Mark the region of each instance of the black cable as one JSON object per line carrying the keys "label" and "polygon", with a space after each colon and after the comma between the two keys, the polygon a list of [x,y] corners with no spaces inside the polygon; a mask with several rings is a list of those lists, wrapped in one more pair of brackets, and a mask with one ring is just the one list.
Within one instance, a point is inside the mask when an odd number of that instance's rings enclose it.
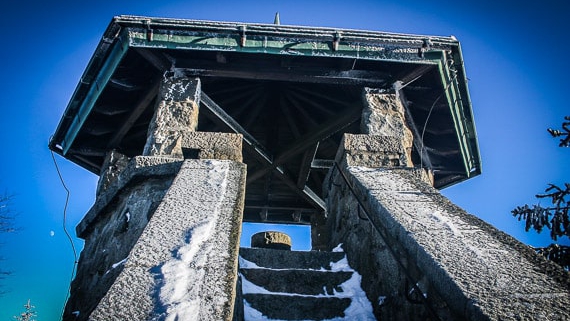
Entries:
{"label": "black cable", "polygon": [[[56,160],[53,151],[50,150],[52,159],[57,173],[61,183],[66,192],[66,196],[65,203],[63,211],[63,230],[69,241],[73,252],[74,260],[68,291],[66,295],[65,302],[67,303],[70,297],[71,285],[74,278],[78,262],[77,253],[72,237],[68,231],[66,226],[67,210],[68,204],[69,202],[70,192],[68,188],[65,183]],[[65,309],[65,303],[61,313],[62,320]]]}
{"label": "black cable", "polygon": [[444,89],[436,99],[435,99],[430,108],[423,127],[421,136],[421,140],[420,161],[420,168],[423,168],[423,158],[422,156],[425,148],[424,143],[424,136],[425,132],[429,119],[436,104],[446,92],[449,88],[450,86],[457,77],[456,73],[454,76],[448,83]]}

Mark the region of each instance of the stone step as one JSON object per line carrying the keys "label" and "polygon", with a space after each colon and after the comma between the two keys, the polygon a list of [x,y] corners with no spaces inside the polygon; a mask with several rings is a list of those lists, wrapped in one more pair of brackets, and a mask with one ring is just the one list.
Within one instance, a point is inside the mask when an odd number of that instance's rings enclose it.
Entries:
{"label": "stone step", "polygon": [[297,296],[269,294],[243,294],[244,302],[245,320],[252,319],[261,319],[264,317],[268,319],[287,320],[324,320],[344,317],[344,311],[351,305],[351,298],[325,297]]}
{"label": "stone step", "polygon": [[353,272],[349,271],[340,271],[336,272],[307,270],[281,270],[259,269],[239,269],[243,278],[257,286],[261,287],[270,292],[277,293],[286,293],[308,295],[333,295],[344,291],[340,285],[348,280],[352,277]]}
{"label": "stone step", "polygon": [[341,252],[302,251],[292,251],[256,248],[240,248],[240,257],[245,260],[251,262],[260,267],[275,269],[292,269],[331,270],[331,262],[335,263],[340,261],[345,257],[345,253]]}

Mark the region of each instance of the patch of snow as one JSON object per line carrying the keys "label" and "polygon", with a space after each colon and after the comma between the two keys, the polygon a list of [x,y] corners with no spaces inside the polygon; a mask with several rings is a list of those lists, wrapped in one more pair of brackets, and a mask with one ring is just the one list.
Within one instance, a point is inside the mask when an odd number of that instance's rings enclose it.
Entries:
{"label": "patch of snow", "polygon": [[163,278],[163,282],[159,292],[159,299],[166,312],[165,318],[160,320],[171,321],[183,319],[187,316],[198,315],[200,308],[200,300],[188,289],[188,285],[193,283],[196,280],[203,279],[204,270],[192,268],[193,261],[195,261],[202,244],[210,237],[213,221],[208,223],[199,225],[188,232],[188,236],[189,242],[178,248],[174,258],[168,261],[162,266],[161,271]]}
{"label": "patch of snow", "polygon": [[384,304],[387,298],[386,296],[379,296],[377,302],[378,305],[381,306]]}
{"label": "patch of snow", "polygon": [[276,294],[269,291],[264,288],[254,284],[242,276],[241,282],[242,286],[242,293],[245,294]]}
{"label": "patch of snow", "polygon": [[344,290],[340,293],[335,293],[338,298],[351,298],[351,305],[344,311],[345,317],[332,319],[329,321],[352,320],[358,320],[362,321],[369,320],[376,320],[373,314],[373,309],[371,304],[361,286],[361,275],[354,270],[352,277],[339,286]]}
{"label": "patch of snow", "polygon": [[343,243],[341,243],[337,245],[332,251],[333,252],[344,252],[344,251],[342,247]]}
{"label": "patch of snow", "polygon": [[239,264],[240,268],[249,269],[269,269],[267,268],[261,267],[254,263],[245,259],[240,256],[239,257]]}
{"label": "patch of snow", "polygon": [[122,265],[127,262],[128,257],[120,261],[113,264],[112,263],[111,269],[108,270],[104,273],[107,274],[112,270]]}
{"label": "patch of snow", "polygon": [[440,222],[449,230],[456,236],[460,236],[461,232],[457,228],[450,219],[444,216],[438,211],[435,211],[431,213],[431,217],[437,221]]}
{"label": "patch of snow", "polygon": [[[308,295],[278,292],[271,292],[264,288],[254,284],[242,276],[242,293],[247,294],[268,294],[303,297],[326,297],[347,298],[351,298],[351,303],[348,308],[344,311],[345,316],[324,320],[327,321],[337,321],[356,320],[360,321],[375,320],[372,306],[361,287],[361,276],[349,266],[346,256],[338,262],[330,262],[331,270],[322,272],[330,273],[342,271],[347,272],[353,272],[352,277],[340,285],[341,291],[334,290],[332,295],[327,294],[326,287],[323,287],[323,293],[316,295]],[[252,321],[279,321],[281,320],[269,319],[260,312],[250,306],[246,300],[243,300],[244,304],[244,312],[245,320]],[[240,264],[258,267],[257,265],[240,257]],[[379,297],[379,304],[384,303],[385,297]]]}
{"label": "patch of snow", "polygon": [[349,271],[354,271],[349,265],[348,261],[345,254],[344,258],[336,262],[330,262],[330,270],[331,272],[344,271],[351,272]]}
{"label": "patch of snow", "polygon": [[227,176],[229,171],[227,163],[211,160],[209,161],[216,166],[209,172],[209,177],[207,182],[220,198],[216,207],[211,213],[207,221],[198,223],[186,232],[186,241],[173,251],[173,257],[161,266],[161,278],[158,290],[158,297],[160,304],[164,310],[152,320],[170,321],[191,319],[196,317],[203,308],[203,301],[198,293],[199,289],[191,286],[198,280],[204,280],[205,270],[196,267],[207,261],[208,257],[208,242],[213,238],[212,233],[221,211],[222,201],[228,182]]}
{"label": "patch of snow", "polygon": [[130,220],[130,213],[128,210],[125,214],[126,218],[126,219],[127,224]]}
{"label": "patch of snow", "polygon": [[112,265],[112,269],[114,269],[119,266],[124,264],[127,260],[129,258],[126,258],[122,260],[116,263],[115,263]]}
{"label": "patch of snow", "polygon": [[250,305],[248,302],[244,300],[244,320],[251,321],[282,321],[284,320],[270,319],[265,316],[259,311],[252,307]]}

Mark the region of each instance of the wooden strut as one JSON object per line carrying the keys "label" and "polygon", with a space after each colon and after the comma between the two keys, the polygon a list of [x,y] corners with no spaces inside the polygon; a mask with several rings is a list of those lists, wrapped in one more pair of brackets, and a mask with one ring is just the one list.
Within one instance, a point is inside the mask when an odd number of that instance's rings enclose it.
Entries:
{"label": "wooden strut", "polygon": [[[261,143],[260,143],[235,120],[228,114],[207,95],[202,91],[200,102],[211,114],[211,119],[225,126],[234,132],[242,135],[245,149],[250,153],[269,170],[273,170],[273,174],[283,182],[296,193],[313,206],[323,212],[325,212],[326,208],[325,202],[313,191],[307,186],[299,188],[296,181],[291,178],[286,172],[284,168],[280,166],[283,162],[283,158],[280,163],[275,163],[272,156]],[[296,154],[304,150],[302,149],[297,149]]]}

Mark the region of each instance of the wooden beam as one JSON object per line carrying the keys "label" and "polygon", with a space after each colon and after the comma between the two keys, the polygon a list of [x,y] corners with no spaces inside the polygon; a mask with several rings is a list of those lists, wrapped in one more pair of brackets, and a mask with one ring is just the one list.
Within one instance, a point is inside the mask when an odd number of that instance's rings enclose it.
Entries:
{"label": "wooden beam", "polygon": [[152,101],[157,95],[161,84],[161,79],[157,79],[152,85],[145,95],[138,101],[134,108],[131,112],[122,123],[121,127],[117,130],[107,145],[107,148],[110,149],[116,148],[122,140],[126,134],[132,127],[139,118],[144,111]]}
{"label": "wooden beam", "polygon": [[325,169],[327,170],[333,167],[334,165],[335,160],[321,159],[313,159],[312,163],[311,164],[311,169]]}
{"label": "wooden beam", "polygon": [[305,186],[309,176],[311,168],[311,165],[316,154],[319,146],[319,141],[314,146],[309,148],[305,151],[302,159],[297,181],[297,187],[302,188]]}
{"label": "wooden beam", "polygon": [[369,71],[335,71],[312,68],[296,68],[292,69],[274,66],[262,66],[253,70],[250,65],[243,66],[224,64],[223,65],[212,63],[194,63],[188,62],[187,64],[193,66],[190,68],[177,68],[177,70],[187,76],[198,77],[214,77],[265,80],[278,81],[308,83],[315,83],[345,85],[367,86],[374,87],[382,87],[388,84],[389,75],[383,72]]}
{"label": "wooden beam", "polygon": [[267,166],[248,177],[248,184],[265,175],[266,172],[272,170],[304,151],[309,147],[343,129],[348,126],[361,117],[361,108],[357,108],[353,107],[336,116],[331,117],[330,119],[315,130],[299,138],[292,144],[286,148],[284,148],[284,151],[277,156],[270,166]]}
{"label": "wooden beam", "polygon": [[200,103],[207,108],[213,117],[211,117],[212,120],[221,123],[234,132],[242,135],[243,141],[255,151],[257,155],[261,156],[262,162],[272,162],[272,155],[266,150],[264,146],[260,143],[224,110],[207,95],[202,90],[201,95]]}
{"label": "wooden beam", "polygon": [[306,187],[302,189],[297,188],[296,183],[291,179],[289,175],[285,173],[285,169],[278,165],[274,165],[272,155],[266,151],[265,147],[262,145],[237,122],[209,97],[203,92],[201,94],[201,104],[206,107],[211,114],[212,120],[220,122],[236,133],[242,134],[243,140],[246,144],[244,144],[246,151],[250,153],[267,168],[269,168],[274,170],[273,174],[292,190],[316,208],[324,212],[326,208],[324,201],[313,192],[310,188]]}
{"label": "wooden beam", "polygon": [[435,67],[434,65],[430,64],[428,65],[421,65],[418,67],[414,68],[411,72],[401,75],[398,76],[396,80],[400,82],[399,86],[400,87],[396,89],[401,89],[407,86],[415,81]]}
{"label": "wooden beam", "polygon": [[161,56],[159,56],[155,54],[151,50],[144,48],[138,48],[138,47],[134,49],[152,65],[158,70],[161,72],[163,72],[170,69],[172,65],[172,63],[167,59]]}

